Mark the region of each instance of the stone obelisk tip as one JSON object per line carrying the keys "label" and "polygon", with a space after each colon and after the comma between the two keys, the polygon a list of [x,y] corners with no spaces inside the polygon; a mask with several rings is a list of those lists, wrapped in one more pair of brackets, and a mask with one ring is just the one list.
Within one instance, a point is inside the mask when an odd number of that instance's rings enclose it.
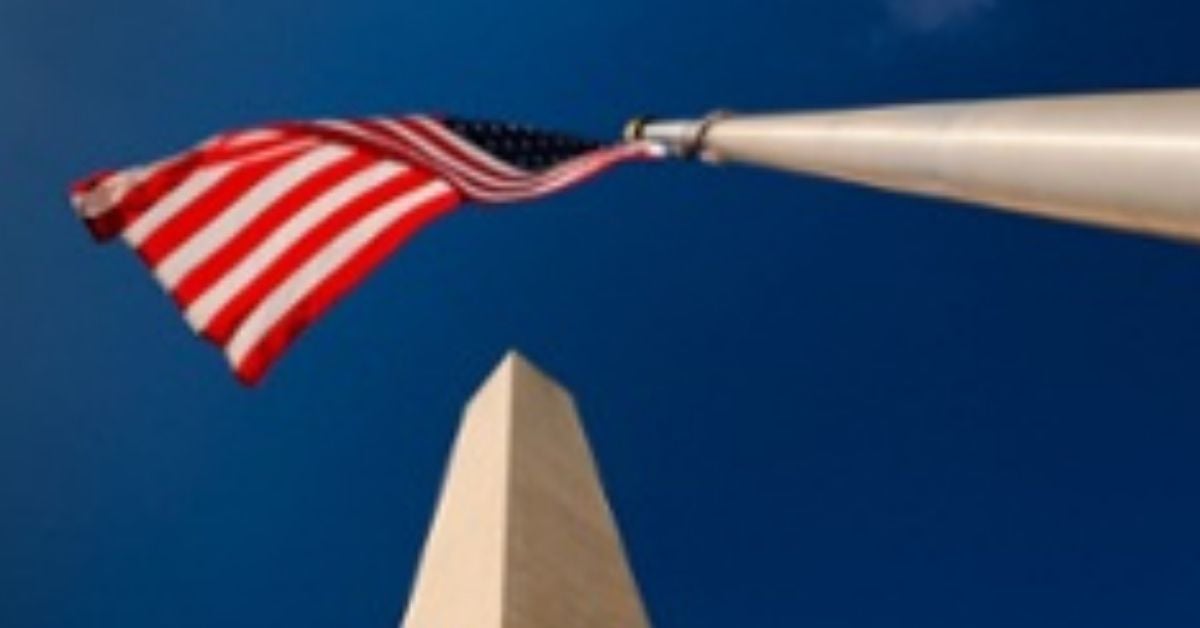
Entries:
{"label": "stone obelisk tip", "polygon": [[649,626],[625,553],[570,393],[515,351],[509,351],[468,405],[445,479],[442,494],[403,625],[408,628],[600,628]]}

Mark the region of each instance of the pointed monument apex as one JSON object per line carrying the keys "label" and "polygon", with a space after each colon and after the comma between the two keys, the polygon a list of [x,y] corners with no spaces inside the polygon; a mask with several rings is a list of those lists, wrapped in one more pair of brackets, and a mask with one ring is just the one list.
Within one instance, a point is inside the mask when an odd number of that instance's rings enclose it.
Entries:
{"label": "pointed monument apex", "polygon": [[441,497],[403,624],[405,628],[641,628],[649,625],[571,395],[514,350],[509,352],[468,404],[445,479]]}

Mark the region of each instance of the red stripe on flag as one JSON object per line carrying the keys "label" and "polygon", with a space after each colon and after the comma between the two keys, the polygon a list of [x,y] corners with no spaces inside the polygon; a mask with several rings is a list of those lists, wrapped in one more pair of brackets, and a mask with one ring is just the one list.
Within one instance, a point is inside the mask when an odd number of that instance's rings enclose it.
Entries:
{"label": "red stripe on flag", "polygon": [[201,156],[201,165],[215,165],[250,157],[260,153],[268,153],[272,150],[301,138],[293,133],[290,134],[281,129],[278,136],[240,143],[231,143],[239,134],[235,133],[226,138],[218,138],[213,143],[201,146],[198,150]]}

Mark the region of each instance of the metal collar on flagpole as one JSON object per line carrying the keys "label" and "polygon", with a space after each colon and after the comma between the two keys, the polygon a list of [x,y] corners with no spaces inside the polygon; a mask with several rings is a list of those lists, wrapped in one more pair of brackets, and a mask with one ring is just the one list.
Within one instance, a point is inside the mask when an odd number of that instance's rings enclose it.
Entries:
{"label": "metal collar on flagpole", "polygon": [[673,154],[686,159],[699,159],[710,162],[720,161],[719,155],[707,149],[706,144],[707,135],[714,124],[732,116],[731,112],[724,110],[716,110],[697,120],[679,120],[665,121],[649,116],[643,116],[632,119],[625,127],[624,138],[629,141],[644,140],[657,142],[666,146]]}

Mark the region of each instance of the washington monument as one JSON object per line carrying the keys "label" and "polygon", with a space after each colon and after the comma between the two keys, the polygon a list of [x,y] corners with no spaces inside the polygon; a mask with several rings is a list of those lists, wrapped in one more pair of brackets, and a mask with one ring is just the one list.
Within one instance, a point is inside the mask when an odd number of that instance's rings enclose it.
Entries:
{"label": "washington monument", "polygon": [[637,628],[650,625],[622,547],[622,543],[570,394],[517,354],[510,351],[467,406],[444,481],[441,497],[402,624],[403,628]]}

